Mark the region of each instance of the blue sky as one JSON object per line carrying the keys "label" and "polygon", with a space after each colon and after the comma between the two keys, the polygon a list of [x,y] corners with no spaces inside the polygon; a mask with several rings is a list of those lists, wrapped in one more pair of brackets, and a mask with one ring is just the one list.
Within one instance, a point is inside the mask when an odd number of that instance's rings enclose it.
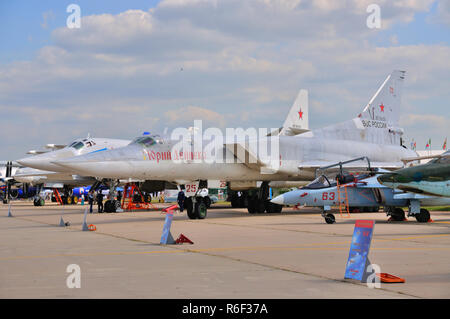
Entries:
{"label": "blue sky", "polygon": [[[39,48],[46,45],[52,44],[51,33],[55,28],[65,26],[66,20],[69,15],[66,11],[67,6],[73,3],[78,4],[82,10],[81,15],[103,14],[104,13],[117,14],[124,11],[132,9],[139,9],[147,11],[151,8],[156,6],[159,0],[130,0],[126,1],[114,0],[83,0],[71,1],[45,0],[35,1],[18,0],[14,1],[4,1],[0,2],[0,19],[2,28],[0,28],[0,38],[3,39],[2,48],[0,52],[0,59],[1,63],[6,63],[21,59],[31,59]],[[44,14],[48,13],[47,23],[47,27],[43,27],[44,21]]]}
{"label": "blue sky", "polygon": [[[350,119],[359,113],[392,69],[403,69],[407,71],[403,97],[404,115],[401,122],[408,138],[415,138],[420,149],[430,137],[437,148],[450,132],[448,124],[450,92],[450,3],[442,0],[380,1],[382,23],[388,27],[369,30],[365,24],[368,0],[329,1],[325,0],[236,0],[92,1],[19,1],[0,1],[0,111],[7,115],[0,119],[1,127],[22,133],[0,141],[0,160],[20,157],[27,151],[48,143],[66,143],[88,133],[98,137],[132,138],[144,131],[161,131],[179,126],[191,126],[194,119],[201,118],[209,124],[224,127],[278,127],[283,121],[299,89],[308,89],[310,98],[310,127],[315,128]],[[66,28],[67,5],[75,3],[81,7],[82,27],[78,31]]]}

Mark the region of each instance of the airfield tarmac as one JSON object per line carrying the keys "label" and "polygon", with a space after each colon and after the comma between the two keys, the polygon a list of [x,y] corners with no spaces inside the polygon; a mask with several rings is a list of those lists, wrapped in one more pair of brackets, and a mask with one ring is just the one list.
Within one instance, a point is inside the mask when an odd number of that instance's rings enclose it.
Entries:
{"label": "airfield tarmac", "polygon": [[[413,217],[404,222],[388,222],[384,213],[362,213],[343,218],[336,214],[336,224],[327,225],[317,210],[284,208],[281,214],[249,215],[245,209],[233,209],[223,206],[212,206],[205,220],[189,220],[185,213],[175,213],[171,229],[175,239],[182,233],[195,244],[159,245],[165,217],[160,211],[145,211],[98,214],[95,206],[93,214],[87,214],[87,223],[96,225],[97,231],[81,231],[85,206],[78,205],[62,207],[50,202],[43,207],[35,207],[29,202],[13,202],[11,208],[13,217],[8,217],[8,205],[0,205],[0,298],[268,298],[450,298],[450,212],[430,212],[434,223],[418,224]],[[407,282],[398,284],[382,284],[380,289],[370,289],[364,284],[343,280],[355,219],[375,219],[376,223],[369,257],[371,262],[380,266],[382,271],[404,278]],[[66,285],[67,274],[66,269],[69,264],[78,264],[81,270],[81,288],[69,289]],[[58,227],[62,213],[65,222],[71,222],[69,227]],[[160,209],[171,204],[155,204]]]}

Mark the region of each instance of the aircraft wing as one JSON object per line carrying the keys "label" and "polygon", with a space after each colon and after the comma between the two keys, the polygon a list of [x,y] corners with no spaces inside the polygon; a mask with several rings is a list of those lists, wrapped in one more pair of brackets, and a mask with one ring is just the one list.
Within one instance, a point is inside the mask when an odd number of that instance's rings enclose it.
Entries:
{"label": "aircraft wing", "polygon": [[31,150],[29,151],[25,154],[37,155],[49,152],[50,151],[38,150]]}
{"label": "aircraft wing", "polygon": [[[326,161],[313,161],[309,162],[303,162],[297,167],[302,170],[309,170],[313,171],[323,167],[326,167],[330,165],[336,164],[336,162]],[[392,169],[396,169],[403,168],[403,162],[371,162],[370,164],[371,168]],[[353,171],[357,170],[358,171],[367,171],[367,164],[361,162],[357,163],[344,164],[342,169]],[[339,167],[338,166],[334,168],[325,170],[328,172],[338,171]]]}
{"label": "aircraft wing", "polygon": [[253,152],[240,143],[231,143],[229,144],[225,144],[225,146],[230,152],[234,154],[237,159],[242,163],[250,168],[254,169],[258,169],[265,166],[265,164],[260,161],[255,153]]}
{"label": "aircraft wing", "polygon": [[406,192],[404,193],[394,194],[394,199],[424,199],[431,198],[431,196],[424,195],[420,194]]}
{"label": "aircraft wing", "polygon": [[51,149],[55,150],[60,149],[61,149],[67,146],[68,145],[62,144],[46,144],[45,147]]}

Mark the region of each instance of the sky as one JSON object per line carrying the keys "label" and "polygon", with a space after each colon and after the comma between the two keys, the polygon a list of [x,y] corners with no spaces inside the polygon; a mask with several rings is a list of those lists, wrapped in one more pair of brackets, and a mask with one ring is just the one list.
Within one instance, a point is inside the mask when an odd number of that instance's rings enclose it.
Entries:
{"label": "sky", "polygon": [[[0,160],[13,160],[23,157],[28,150],[41,148],[48,143],[66,144],[79,137],[90,136],[131,139],[147,131],[157,133],[176,128],[192,126],[195,119],[203,119],[204,127],[280,127],[300,89],[308,89],[310,106],[309,117],[311,128],[317,128],[350,119],[358,115],[390,72],[397,69],[407,71],[403,92],[401,125],[405,131],[405,140],[417,140],[417,149],[423,149],[431,137],[433,149],[440,149],[446,137],[450,137],[450,104],[450,1],[436,0],[217,0],[138,0],[28,1],[0,1],[0,124],[4,133],[0,143]],[[81,12],[81,28],[73,29],[67,28],[67,7],[73,3],[79,5]],[[380,7],[381,28],[369,28],[366,23],[368,16],[367,7],[374,3]]]}

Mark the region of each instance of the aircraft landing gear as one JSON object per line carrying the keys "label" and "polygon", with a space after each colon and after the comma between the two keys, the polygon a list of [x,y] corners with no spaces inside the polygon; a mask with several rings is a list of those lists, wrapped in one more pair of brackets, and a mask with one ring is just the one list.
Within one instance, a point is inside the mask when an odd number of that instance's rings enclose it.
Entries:
{"label": "aircraft landing gear", "polygon": [[395,221],[404,221],[405,219],[405,213],[403,209],[398,207],[394,208],[390,208],[388,212],[388,215],[390,215],[392,220]]}
{"label": "aircraft landing gear", "polygon": [[258,190],[257,194],[255,194],[251,197],[248,198],[248,202],[247,209],[250,214],[261,214],[265,212],[270,213],[281,213],[282,209],[282,205],[275,204],[270,202],[269,197],[269,186],[267,181],[263,182]]}
{"label": "aircraft landing gear", "polygon": [[34,206],[44,206],[45,204],[45,200],[43,198],[37,197],[35,198],[34,198],[33,202]]}
{"label": "aircraft landing gear", "polygon": [[207,215],[207,205],[202,197],[186,197],[184,201],[184,208],[186,209],[189,219],[205,219]]}
{"label": "aircraft landing gear", "polygon": [[335,216],[333,214],[329,213],[330,214],[326,214],[326,216],[324,218],[327,224],[332,224],[336,222],[335,220]]}
{"label": "aircraft landing gear", "polygon": [[419,214],[415,214],[414,217],[416,218],[417,222],[425,223],[429,221],[430,219],[430,214],[428,210],[422,208],[421,210],[420,208],[420,212]]}

